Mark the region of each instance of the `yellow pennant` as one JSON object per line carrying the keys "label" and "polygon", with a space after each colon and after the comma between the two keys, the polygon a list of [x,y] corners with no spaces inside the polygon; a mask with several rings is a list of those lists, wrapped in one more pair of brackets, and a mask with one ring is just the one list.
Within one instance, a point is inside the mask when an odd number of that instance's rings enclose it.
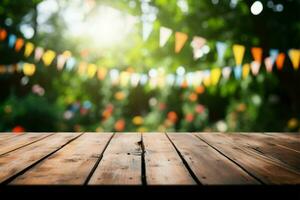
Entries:
{"label": "yellow pennant", "polygon": [[242,76],[244,79],[247,78],[250,72],[250,64],[246,63],[248,64],[244,64],[242,70]]}
{"label": "yellow pennant", "polygon": [[27,76],[32,76],[34,74],[36,70],[36,66],[34,64],[24,63],[23,68],[23,73]]}
{"label": "yellow pennant", "polygon": [[185,44],[188,38],[188,35],[184,33],[180,32],[176,32],[175,35],[175,52],[178,53],[179,53]]}
{"label": "yellow pennant", "polygon": [[245,46],[236,44],[234,45],[233,46],[233,52],[235,60],[237,66],[240,66],[242,63],[245,51]]}
{"label": "yellow pennant", "polygon": [[23,46],[24,44],[24,40],[21,38],[19,38],[16,40],[15,47],[16,52],[19,52]]}
{"label": "yellow pennant", "polygon": [[107,74],[107,69],[104,67],[100,67],[98,70],[97,75],[100,80],[104,80]]}
{"label": "yellow pennant", "polygon": [[211,70],[211,84],[214,85],[218,84],[219,80],[221,76],[221,69],[219,68],[215,68]]}
{"label": "yellow pennant", "polygon": [[211,85],[211,76],[210,75],[206,75],[203,79],[203,83],[205,87],[206,86],[207,87]]}
{"label": "yellow pennant", "polygon": [[130,79],[130,73],[126,71],[122,71],[124,72],[121,72],[120,77],[120,85],[123,87],[127,86],[128,83]]}
{"label": "yellow pennant", "polygon": [[87,71],[87,73],[88,77],[92,78],[92,76],[93,78],[97,70],[97,66],[94,64],[88,64]]}
{"label": "yellow pennant", "polygon": [[296,71],[299,67],[300,55],[300,50],[298,49],[290,49],[288,53],[290,58],[292,62],[293,67]]}
{"label": "yellow pennant", "polygon": [[51,50],[47,50],[44,54],[42,58],[43,61],[46,66],[49,66],[52,62],[56,55],[56,54],[55,52]]}
{"label": "yellow pennant", "polygon": [[24,56],[27,57],[29,57],[33,51],[34,49],[34,44],[30,42],[27,42],[25,46]]}

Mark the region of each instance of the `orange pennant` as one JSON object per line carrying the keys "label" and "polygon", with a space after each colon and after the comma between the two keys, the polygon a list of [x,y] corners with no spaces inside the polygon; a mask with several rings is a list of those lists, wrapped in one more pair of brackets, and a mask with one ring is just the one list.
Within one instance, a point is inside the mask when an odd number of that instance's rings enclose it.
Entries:
{"label": "orange pennant", "polygon": [[251,47],[251,52],[254,59],[254,61],[261,63],[262,61],[262,55],[263,53],[262,48],[257,47],[253,47],[252,49]]}
{"label": "orange pennant", "polygon": [[18,38],[16,41],[15,45],[15,49],[18,53],[20,51],[24,44],[24,40],[22,38]]}
{"label": "orange pennant", "polygon": [[186,42],[188,38],[188,35],[184,33],[180,32],[176,32],[175,35],[175,52],[178,53],[180,52]]}
{"label": "orange pennant", "polygon": [[5,29],[0,29],[0,40],[2,40],[2,41],[6,39],[7,35],[7,33]]}
{"label": "orange pennant", "polygon": [[284,63],[285,58],[285,54],[283,53],[279,53],[281,54],[278,54],[276,61],[277,68],[278,70],[282,70]]}

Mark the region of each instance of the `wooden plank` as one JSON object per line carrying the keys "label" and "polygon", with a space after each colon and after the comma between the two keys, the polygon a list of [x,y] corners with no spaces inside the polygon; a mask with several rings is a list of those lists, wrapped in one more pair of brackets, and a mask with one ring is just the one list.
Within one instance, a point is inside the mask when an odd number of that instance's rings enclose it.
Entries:
{"label": "wooden plank", "polygon": [[7,139],[6,140],[2,141],[0,141],[0,156],[4,154],[12,151],[19,148],[23,147],[32,143],[38,141],[47,137],[55,133],[29,133]]}
{"label": "wooden plank", "polygon": [[6,132],[2,132],[1,134],[0,132],[0,142],[3,141],[4,141],[11,138],[18,137],[25,134],[26,133],[18,133],[18,134],[10,132],[11,133]]}
{"label": "wooden plank", "polygon": [[234,133],[232,134],[226,134],[225,136],[232,138],[232,142],[236,143],[250,150],[255,151],[255,152],[266,156],[274,160],[275,161],[280,162],[290,168],[299,172],[300,174],[300,152],[297,152],[290,149],[284,148],[280,145],[274,144],[260,140],[260,138],[255,135],[251,135],[251,133],[247,134],[240,134]]}
{"label": "wooden plank", "polygon": [[257,133],[244,133],[242,134],[249,138],[250,137],[254,138],[268,144],[280,146],[283,148],[285,148],[296,151],[300,153],[300,139],[290,138],[283,138],[276,134]]}
{"label": "wooden plank", "polygon": [[116,133],[105,151],[102,158],[100,162],[88,183],[90,185],[100,184],[109,185],[141,185],[142,183],[141,173],[142,169],[141,167],[142,159],[141,136],[141,134],[137,133]]}
{"label": "wooden plank", "polygon": [[259,182],[252,177],[237,165],[202,141],[195,136],[188,133],[168,133],[168,135],[175,145],[201,183],[206,185],[209,184],[259,184]]}
{"label": "wooden plank", "polygon": [[85,133],[77,139],[55,153],[40,163],[16,178],[11,184],[24,184],[28,185],[37,184],[39,185],[48,184],[54,185],[57,184],[61,185],[62,184],[83,185],[88,176],[112,135],[112,133]]}
{"label": "wooden plank", "polygon": [[184,165],[180,157],[177,153],[175,149],[172,144],[164,133],[146,133],[142,134],[145,151],[145,156],[146,178],[147,184],[151,185],[160,184],[179,185],[177,184],[184,185],[186,184],[191,185],[196,184],[196,183]]}
{"label": "wooden plank", "polygon": [[79,133],[56,133],[56,134],[49,136],[47,139],[38,141],[27,146],[14,151],[4,155],[0,157],[0,183],[1,183],[37,162],[41,159],[50,154],[54,152],[73,139],[79,136]]}
{"label": "wooden plank", "polygon": [[300,174],[296,172],[286,168],[286,167],[275,162],[267,157],[260,154],[253,153],[245,148],[236,144],[228,137],[223,134],[211,133],[195,133],[198,137],[217,149],[246,170],[261,181],[267,184],[300,184]]}

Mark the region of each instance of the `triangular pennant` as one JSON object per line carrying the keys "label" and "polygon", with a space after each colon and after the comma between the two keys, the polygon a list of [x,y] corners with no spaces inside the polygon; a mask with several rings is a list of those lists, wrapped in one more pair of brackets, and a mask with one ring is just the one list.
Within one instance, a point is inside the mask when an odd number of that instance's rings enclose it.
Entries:
{"label": "triangular pennant", "polygon": [[269,52],[272,64],[272,68],[277,58],[279,52],[278,49],[270,49],[270,52]]}
{"label": "triangular pennant", "polygon": [[221,76],[221,72],[222,73],[220,68],[215,68],[211,70],[211,83],[212,85],[216,85],[218,83]]}
{"label": "triangular pennant", "polygon": [[70,71],[75,67],[76,63],[76,59],[73,57],[71,57],[67,60],[66,65],[66,69]]}
{"label": "triangular pennant", "polygon": [[23,73],[27,76],[32,76],[35,72],[36,68],[34,64],[24,63],[23,68]]}
{"label": "triangular pennant", "polygon": [[44,50],[42,47],[37,47],[35,50],[35,54],[34,58],[37,63],[41,58],[43,56]]}
{"label": "triangular pennant", "polygon": [[44,62],[45,66],[49,66],[52,62],[56,55],[56,54],[55,52],[51,50],[47,50],[44,54],[42,58],[43,62]]}
{"label": "triangular pennant", "polygon": [[253,75],[257,75],[259,72],[259,68],[260,70],[261,63],[257,62],[258,61],[255,61],[251,62],[250,68],[251,66],[251,71]]}
{"label": "triangular pennant", "polygon": [[162,47],[164,46],[172,34],[172,30],[168,28],[164,27],[160,27],[160,35],[159,46]]}
{"label": "triangular pennant", "polygon": [[264,62],[266,69],[266,71],[270,73],[271,72],[272,72],[273,65],[272,58],[270,57],[266,57],[268,58],[265,58]]}
{"label": "triangular pennant", "polygon": [[203,73],[203,82],[204,86],[208,86],[206,87],[210,86],[211,82],[210,70],[205,70]]}
{"label": "triangular pennant", "polygon": [[16,45],[15,44],[17,38],[16,35],[12,34],[10,34],[9,37],[8,41],[8,45],[11,49],[12,48]]}
{"label": "triangular pennant", "polygon": [[234,67],[234,75],[236,79],[241,79],[242,73],[242,69],[241,65]]}
{"label": "triangular pennant", "polygon": [[15,47],[16,52],[19,52],[23,46],[24,44],[24,40],[21,38],[19,38],[16,40]]}
{"label": "triangular pennant", "polygon": [[58,70],[62,70],[65,64],[66,64],[67,58],[68,60],[71,56],[71,52],[67,51],[64,51],[63,54],[58,55],[57,58],[57,68]]}
{"label": "triangular pennant", "polygon": [[120,75],[120,84],[122,87],[126,87],[127,86],[129,81],[131,77],[129,72],[125,71],[122,71]]}
{"label": "triangular pennant", "polygon": [[227,66],[223,68],[222,71],[222,75],[224,78],[225,79],[229,79],[229,78],[231,74],[232,68],[228,66]]}
{"label": "triangular pennant", "polygon": [[285,58],[285,54],[283,53],[279,53],[276,60],[277,69],[280,70],[282,70],[284,63]]}
{"label": "triangular pennant", "polygon": [[193,49],[193,54],[194,60],[198,59],[198,58],[202,57],[203,53],[201,49],[206,43],[206,39],[202,37],[196,36],[193,37],[193,42],[192,40],[191,45]]}
{"label": "triangular pennant", "polygon": [[175,52],[178,53],[179,53],[185,44],[188,38],[188,35],[184,33],[180,32],[176,32],[175,35]]}
{"label": "triangular pennant", "polygon": [[107,69],[104,67],[100,67],[98,70],[97,75],[100,80],[104,80],[107,74]]}
{"label": "triangular pennant", "polygon": [[236,66],[240,66],[242,63],[245,51],[245,46],[236,44],[234,45],[233,46],[233,52],[236,64]]}
{"label": "triangular pennant", "polygon": [[216,46],[218,57],[218,63],[221,63],[219,64],[223,63],[223,60],[225,52],[227,48],[227,44],[223,42],[219,42],[219,40],[216,44]]}
{"label": "triangular pennant", "polygon": [[88,64],[87,71],[87,76],[90,78],[94,77],[94,76],[97,71],[97,66],[94,64]]}
{"label": "triangular pennant", "polygon": [[30,42],[27,42],[25,46],[24,56],[27,57],[29,57],[33,51],[34,49],[34,44]]}
{"label": "triangular pennant", "polygon": [[251,47],[251,51],[254,61],[261,63],[262,61],[263,52],[262,48],[257,47],[253,47],[252,49]]}
{"label": "triangular pennant", "polygon": [[87,67],[87,63],[82,61],[82,62],[79,63],[78,68],[78,72],[80,75],[84,75],[86,71]]}
{"label": "triangular pennant", "polygon": [[246,79],[248,77],[250,70],[250,64],[246,63],[248,64],[244,64],[242,70],[242,75],[243,79]]}
{"label": "triangular pennant", "polygon": [[151,22],[143,22],[142,31],[143,42],[144,41],[146,41],[149,37],[153,29],[153,23]]}
{"label": "triangular pennant", "polygon": [[7,33],[5,29],[0,29],[0,40],[2,41],[6,39],[7,35]]}
{"label": "triangular pennant", "polygon": [[299,67],[300,55],[300,50],[298,49],[290,49],[288,52],[288,54],[292,62],[293,67],[296,71]]}

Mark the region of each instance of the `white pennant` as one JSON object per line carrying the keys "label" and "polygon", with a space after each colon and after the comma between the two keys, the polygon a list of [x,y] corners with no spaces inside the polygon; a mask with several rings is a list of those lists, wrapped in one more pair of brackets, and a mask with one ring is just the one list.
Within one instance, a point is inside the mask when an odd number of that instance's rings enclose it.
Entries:
{"label": "white pennant", "polygon": [[37,63],[41,58],[44,52],[44,49],[40,47],[37,47],[35,50],[35,54],[34,58]]}
{"label": "white pennant", "polygon": [[164,27],[161,27],[160,30],[160,35],[159,46],[162,47],[164,46],[172,34],[172,30],[168,28]]}
{"label": "white pennant", "polygon": [[267,59],[266,57],[264,61],[267,72],[269,72],[269,74],[272,70],[273,66],[273,59],[271,57],[267,57]]}
{"label": "white pennant", "polygon": [[229,79],[232,69],[231,67],[227,66],[228,67],[224,67],[222,70],[222,75],[225,79]]}
{"label": "white pennant", "polygon": [[252,61],[250,67],[251,67],[251,71],[253,75],[257,75],[259,72],[259,71],[261,64],[260,63],[256,61]]}
{"label": "white pennant", "polygon": [[150,22],[143,22],[142,32],[143,40],[144,41],[146,41],[149,37],[153,29],[153,24]]}

